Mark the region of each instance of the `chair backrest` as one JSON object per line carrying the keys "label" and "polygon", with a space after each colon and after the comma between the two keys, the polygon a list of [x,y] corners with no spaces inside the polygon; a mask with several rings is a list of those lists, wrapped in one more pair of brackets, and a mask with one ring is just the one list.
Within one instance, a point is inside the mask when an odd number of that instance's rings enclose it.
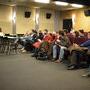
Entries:
{"label": "chair backrest", "polygon": [[3,42],[3,38],[4,37],[0,36],[0,44],[4,43]]}
{"label": "chair backrest", "polygon": [[23,37],[25,35],[23,34],[17,34],[18,37]]}
{"label": "chair backrest", "polygon": [[5,36],[10,36],[10,34],[5,34]]}
{"label": "chair backrest", "polygon": [[3,44],[5,45],[9,44],[10,41],[8,37],[3,37]]}

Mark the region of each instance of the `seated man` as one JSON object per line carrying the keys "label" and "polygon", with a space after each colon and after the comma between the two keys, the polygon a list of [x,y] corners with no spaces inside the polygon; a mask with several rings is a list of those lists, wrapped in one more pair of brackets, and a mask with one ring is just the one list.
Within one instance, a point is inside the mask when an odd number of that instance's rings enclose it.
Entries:
{"label": "seated man", "polygon": [[[88,48],[89,52],[90,52],[90,32],[88,32],[88,38],[89,40],[88,40],[82,44],[80,45],[83,46],[84,46]],[[90,77],[90,66],[89,64],[88,72],[85,74],[81,76],[85,77]],[[90,56],[88,56],[88,61],[90,57]],[[90,60],[89,63],[90,65]]]}
{"label": "seated man", "polygon": [[[59,54],[59,59],[54,62],[58,63],[61,62],[63,60],[64,54],[64,50],[68,48],[70,45],[70,41],[63,31],[59,32],[60,37],[60,41],[57,42],[59,43],[55,43],[57,44],[53,46],[54,48],[53,49],[53,53],[56,54],[58,53],[55,53],[57,50],[58,45],[60,49]],[[56,55],[55,54],[55,56],[56,56]]]}
{"label": "seated man", "polygon": [[[82,55],[87,55],[86,54],[87,50],[90,50],[90,31],[88,34],[88,40],[81,44],[80,46],[78,45],[74,47],[74,51],[71,53],[71,59],[70,60],[71,64],[69,68],[67,69],[70,70],[78,68],[76,67],[79,66],[80,62],[80,59],[79,58],[84,56]],[[86,61],[87,59],[87,57],[86,56],[84,58],[86,57]],[[76,47],[77,49],[76,51],[75,49]],[[86,48],[85,49],[85,47],[86,47]],[[87,61],[87,62],[88,62],[89,61]]]}
{"label": "seated man", "polygon": [[70,60],[70,64],[68,68],[68,70],[71,70],[79,68],[81,65],[80,61],[81,63],[81,58],[83,60],[87,60],[86,53],[88,49],[86,48],[82,48],[78,46],[77,50],[75,47],[73,50],[72,49],[70,56],[71,56]]}

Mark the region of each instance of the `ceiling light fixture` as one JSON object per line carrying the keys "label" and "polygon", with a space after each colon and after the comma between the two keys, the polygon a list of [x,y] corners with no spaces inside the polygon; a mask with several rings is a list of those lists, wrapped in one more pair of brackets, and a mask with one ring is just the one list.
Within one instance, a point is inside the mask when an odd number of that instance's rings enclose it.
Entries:
{"label": "ceiling light fixture", "polygon": [[72,7],[79,8],[83,8],[84,6],[85,5],[77,4],[71,4]]}
{"label": "ceiling light fixture", "polygon": [[57,5],[64,6],[68,6],[70,4],[66,2],[57,1],[53,2]]}
{"label": "ceiling light fixture", "polygon": [[50,0],[34,0],[35,2],[40,3],[46,3],[46,4],[50,3]]}

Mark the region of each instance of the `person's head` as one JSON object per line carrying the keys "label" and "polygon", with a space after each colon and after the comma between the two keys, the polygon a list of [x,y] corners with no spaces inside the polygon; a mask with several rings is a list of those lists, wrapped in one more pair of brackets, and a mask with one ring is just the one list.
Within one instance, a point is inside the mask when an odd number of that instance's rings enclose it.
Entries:
{"label": "person's head", "polygon": [[68,33],[69,33],[67,29],[62,30],[67,34]]}
{"label": "person's head", "polygon": [[64,37],[65,35],[64,31],[59,31],[59,33],[60,37]]}
{"label": "person's head", "polygon": [[84,30],[82,28],[81,30],[80,28],[79,33],[84,34]]}
{"label": "person's head", "polygon": [[57,31],[56,30],[55,35],[59,35],[59,31]]}
{"label": "person's head", "polygon": [[40,34],[40,36],[44,34],[42,32],[41,29],[38,33],[39,36]]}
{"label": "person's head", "polygon": [[88,32],[88,36],[87,34],[88,39],[90,39],[90,32]]}
{"label": "person's head", "polygon": [[48,30],[46,28],[44,31],[45,36],[47,33],[48,35]]}
{"label": "person's head", "polygon": [[82,29],[80,30],[79,31],[79,36],[86,36],[84,34],[84,30]]}
{"label": "person's head", "polygon": [[34,31],[36,30],[32,29],[32,33],[34,33]]}
{"label": "person's head", "polygon": [[42,33],[42,31],[40,29],[38,33]]}
{"label": "person's head", "polygon": [[34,33],[37,34],[38,33],[35,29]]}
{"label": "person's head", "polygon": [[34,29],[32,29],[32,33],[37,34],[37,31]]}
{"label": "person's head", "polygon": [[73,34],[74,37],[79,37],[79,32],[77,31],[76,30]]}

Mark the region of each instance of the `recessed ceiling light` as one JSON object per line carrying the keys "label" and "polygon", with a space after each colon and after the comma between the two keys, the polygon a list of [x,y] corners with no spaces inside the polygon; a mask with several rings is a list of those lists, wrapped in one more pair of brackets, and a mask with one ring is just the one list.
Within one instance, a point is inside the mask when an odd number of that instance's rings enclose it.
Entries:
{"label": "recessed ceiling light", "polygon": [[64,6],[68,6],[70,4],[66,2],[57,1],[53,2],[57,5]]}
{"label": "recessed ceiling light", "polygon": [[83,6],[85,5],[77,4],[71,4],[72,7],[81,8],[85,7]]}
{"label": "recessed ceiling light", "polygon": [[40,3],[47,3],[45,4],[50,3],[50,0],[34,0],[35,2]]}

